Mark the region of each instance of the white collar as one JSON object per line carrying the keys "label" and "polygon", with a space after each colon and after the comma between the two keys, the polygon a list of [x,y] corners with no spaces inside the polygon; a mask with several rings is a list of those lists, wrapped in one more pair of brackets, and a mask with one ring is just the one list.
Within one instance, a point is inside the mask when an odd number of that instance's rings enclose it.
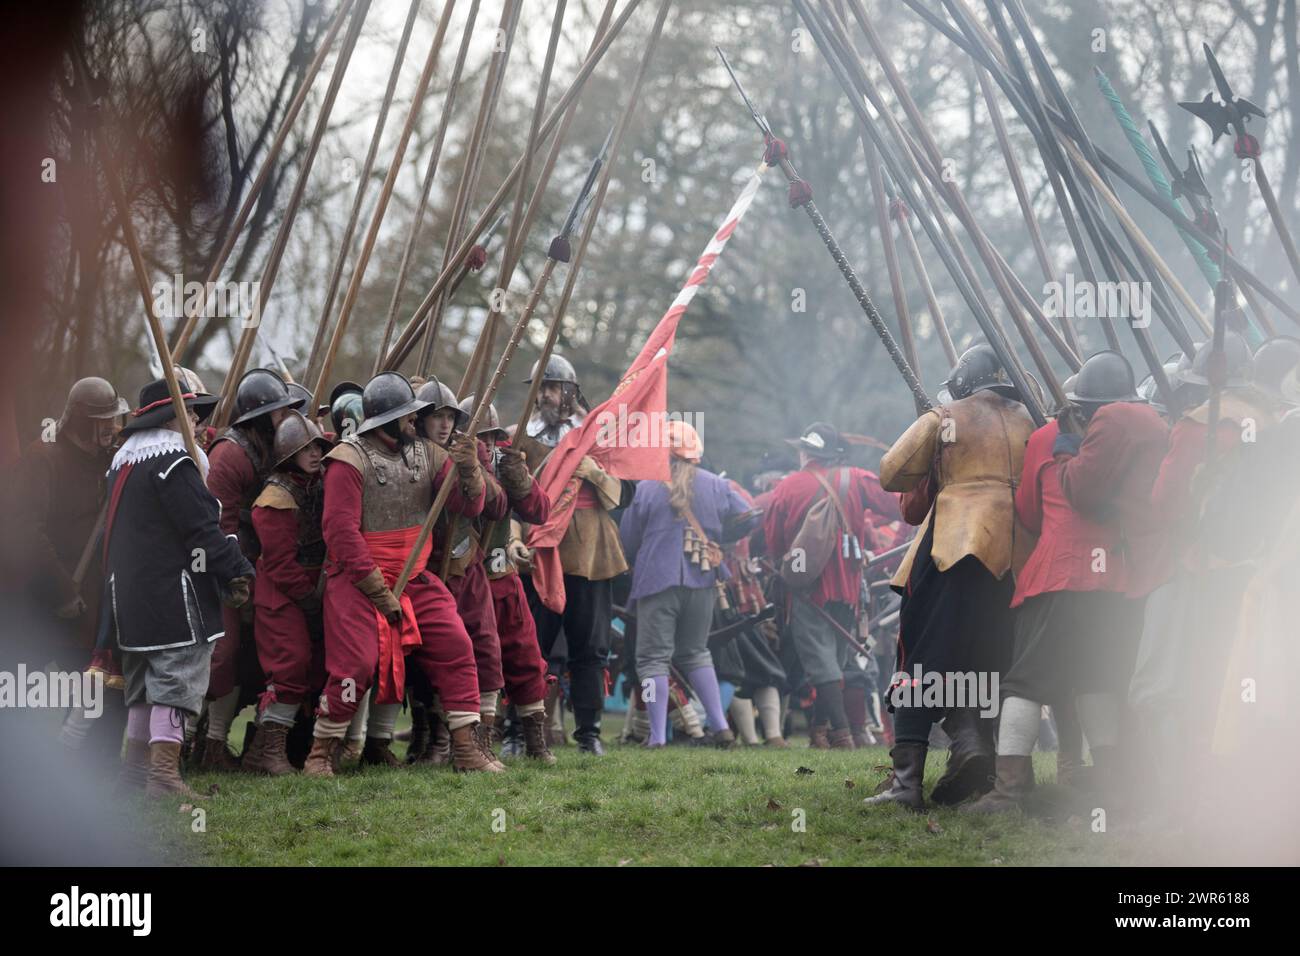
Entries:
{"label": "white collar", "polygon": [[[179,433],[167,428],[150,428],[134,432],[129,436],[115,455],[111,464],[110,471],[117,470],[127,464],[134,464],[177,451],[188,453],[183,438]],[[201,475],[205,481],[208,471],[208,458],[202,449],[196,449],[200,459],[198,463]]]}

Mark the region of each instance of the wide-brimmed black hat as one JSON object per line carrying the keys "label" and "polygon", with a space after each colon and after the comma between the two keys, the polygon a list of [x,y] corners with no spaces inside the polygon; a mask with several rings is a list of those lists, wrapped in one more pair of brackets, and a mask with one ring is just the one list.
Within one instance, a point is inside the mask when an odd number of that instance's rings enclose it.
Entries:
{"label": "wide-brimmed black hat", "polygon": [[[150,428],[163,427],[175,419],[175,413],[167,383],[163,378],[147,383],[140,391],[138,407],[130,413],[122,432],[126,434]],[[219,401],[219,396],[182,392],[184,403],[197,414],[200,422],[209,416]]]}
{"label": "wide-brimmed black hat", "polygon": [[834,460],[843,457],[846,450],[838,429],[829,423],[817,422],[807,426],[799,438],[784,440],[790,445],[818,459]]}

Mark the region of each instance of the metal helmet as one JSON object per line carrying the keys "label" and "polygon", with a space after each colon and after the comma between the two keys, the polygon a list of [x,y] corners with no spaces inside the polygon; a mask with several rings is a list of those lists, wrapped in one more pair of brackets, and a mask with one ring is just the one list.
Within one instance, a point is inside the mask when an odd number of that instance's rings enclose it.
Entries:
{"label": "metal helmet", "polygon": [[[355,434],[364,418],[362,392],[344,391],[330,405],[330,415],[335,435],[342,437],[351,434]],[[351,423],[351,430],[346,426]]]}
{"label": "metal helmet", "polygon": [[[1161,396],[1153,375],[1148,375],[1139,384],[1136,389],[1139,400],[1146,403],[1163,416],[1168,415],[1169,410]],[[1182,357],[1181,353],[1175,353],[1162,366],[1163,370],[1173,392],[1178,395],[1180,387],[1180,380],[1178,376]]]}
{"label": "metal helmet", "polygon": [[363,393],[364,389],[362,385],[351,381],[346,380],[339,383],[334,387],[329,396],[329,403],[332,407],[343,394],[354,393],[359,396]]}
{"label": "metal helmet", "polygon": [[311,407],[312,393],[307,387],[295,382],[286,383],[287,392],[293,397],[301,400],[303,404],[299,410],[310,416],[316,410]]}
{"label": "metal helmet", "polygon": [[288,414],[276,428],[273,446],[273,456],[276,468],[282,467],[298,453],[312,443],[317,443],[327,452],[332,446],[315,423],[296,410]]}
{"label": "metal helmet", "polygon": [[1002,364],[993,348],[985,343],[969,348],[961,355],[944,384],[955,400],[964,399],[982,390],[991,390],[1008,398],[1019,399],[1019,393],[1011,382]]}
{"label": "metal helmet", "polygon": [[[570,361],[562,355],[553,354],[548,358],[541,382],[548,382],[572,383],[575,387],[579,385],[576,370]],[[529,377],[523,380],[524,384],[530,384],[537,371],[539,362],[535,362],[530,370]]]}
{"label": "metal helmet", "polygon": [[426,411],[430,413],[450,409],[455,413],[455,429],[462,429],[468,425],[470,416],[461,407],[454,393],[450,388],[435,377],[431,377],[418,390],[417,397],[426,403]]}
{"label": "metal helmet", "polygon": [[[504,430],[501,426],[498,412],[494,403],[489,403],[488,408],[480,420],[476,435],[481,436],[496,431],[501,431],[504,435]],[[470,395],[459,404],[459,409],[465,417],[465,424],[468,425],[474,407],[475,395]]]}
{"label": "metal helmet", "polygon": [[1274,398],[1282,398],[1281,386],[1288,373],[1300,363],[1300,339],[1284,335],[1269,338],[1257,348],[1254,354],[1254,385]]}
{"label": "metal helmet", "polygon": [[[1248,346],[1244,339],[1235,332],[1225,332],[1223,345],[1226,362],[1225,367],[1226,376],[1223,386],[1230,388],[1246,387],[1252,383],[1254,372],[1254,361]],[[1208,386],[1210,383],[1206,373],[1210,355],[1214,349],[1212,341],[1203,344],[1198,348],[1189,368],[1181,376],[1181,381],[1190,384]]]}
{"label": "metal helmet", "polygon": [[130,410],[128,404],[117,392],[114,386],[105,379],[97,377],[86,377],[75,382],[68,393],[64,411],[60,422],[64,423],[71,418],[108,419],[127,414]]}
{"label": "metal helmet", "polygon": [[384,371],[373,377],[363,389],[362,406],[365,418],[357,428],[357,434],[364,433],[426,407],[430,403],[418,399],[408,379],[400,373],[393,371]]}
{"label": "metal helmet", "polygon": [[280,375],[271,370],[258,368],[245,373],[237,385],[235,396],[235,412],[237,416],[231,424],[236,425],[247,423],[260,416],[282,408],[301,409],[303,400],[292,395]]}
{"label": "metal helmet", "polygon": [[1066,396],[1070,401],[1100,404],[1116,402],[1133,402],[1139,400],[1132,367],[1123,355],[1113,350],[1100,350],[1085,360],[1076,376],[1073,388],[1066,391]]}
{"label": "metal helmet", "polygon": [[174,366],[175,373],[182,391],[205,395],[210,394],[197,374],[191,369],[180,366]]}

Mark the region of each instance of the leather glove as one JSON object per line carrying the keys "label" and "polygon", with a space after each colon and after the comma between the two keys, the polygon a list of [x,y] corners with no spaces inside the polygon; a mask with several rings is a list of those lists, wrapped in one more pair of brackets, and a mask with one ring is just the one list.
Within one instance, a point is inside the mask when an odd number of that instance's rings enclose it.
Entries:
{"label": "leather glove", "polygon": [[391,625],[399,622],[402,615],[400,602],[386,584],[381,570],[376,567],[367,576],[356,583],[356,587],[363,592],[372,603],[384,616]]}
{"label": "leather glove", "polygon": [[462,433],[456,433],[448,444],[448,450],[462,478],[477,472],[479,465],[476,440]]}
{"label": "leather glove", "polygon": [[71,600],[57,608],[54,613],[58,618],[68,620],[76,619],[86,612],[86,605],[80,596],[76,595]]}
{"label": "leather glove", "polygon": [[222,595],[222,601],[225,606],[233,609],[242,607],[248,603],[251,595],[248,576],[240,576],[230,580],[226,586]]}
{"label": "leather glove", "polygon": [[1071,456],[1077,455],[1081,446],[1083,439],[1082,435],[1067,433],[1059,433],[1054,442],[1052,452],[1054,457],[1062,455]]}
{"label": "leather glove", "polygon": [[532,551],[526,546],[522,540],[514,539],[509,542],[507,546],[507,555],[510,560],[519,565],[527,566],[531,564]]}
{"label": "leather glove", "polygon": [[532,479],[527,468],[525,455],[522,451],[503,446],[500,450],[500,460],[498,466],[498,473],[503,487],[510,498],[516,500],[526,497],[531,489]]}

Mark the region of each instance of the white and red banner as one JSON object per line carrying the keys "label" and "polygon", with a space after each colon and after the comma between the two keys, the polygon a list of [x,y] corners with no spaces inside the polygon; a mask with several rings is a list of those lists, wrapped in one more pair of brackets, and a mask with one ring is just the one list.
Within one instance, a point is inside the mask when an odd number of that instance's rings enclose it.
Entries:
{"label": "white and red banner", "polygon": [[678,323],[754,199],[763,174],[771,167],[760,163],[718,229],[712,237],[688,279],[609,398],[587,415],[582,425],[567,433],[549,458],[538,479],[553,504],[548,522],[531,528],[526,544],[534,550],[532,580],[543,603],[558,614],[565,606],[563,575],[557,549],[568,528],[581,482],[573,473],[583,458],[589,455],[609,474],[626,480],[668,480],[670,456],[662,443],[599,440],[610,421],[638,413],[653,420],[667,414],[667,361],[674,343]]}

